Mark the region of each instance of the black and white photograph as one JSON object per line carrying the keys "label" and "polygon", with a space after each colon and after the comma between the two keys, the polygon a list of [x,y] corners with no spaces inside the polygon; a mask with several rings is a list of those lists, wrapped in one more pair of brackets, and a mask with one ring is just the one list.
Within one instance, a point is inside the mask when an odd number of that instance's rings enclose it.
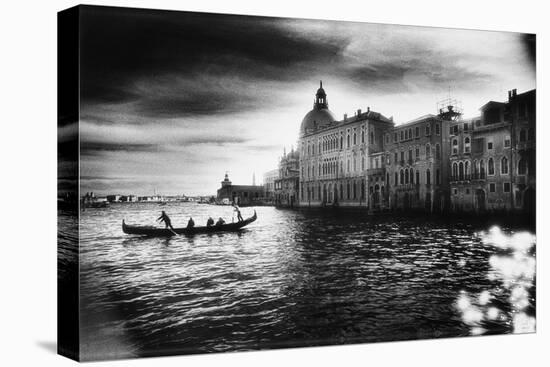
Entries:
{"label": "black and white photograph", "polygon": [[82,5],[58,12],[58,166],[57,179],[58,353],[70,358],[85,361],[497,335],[535,333],[537,328],[536,275],[536,128],[536,34],[527,33],[373,23],[361,22]]}

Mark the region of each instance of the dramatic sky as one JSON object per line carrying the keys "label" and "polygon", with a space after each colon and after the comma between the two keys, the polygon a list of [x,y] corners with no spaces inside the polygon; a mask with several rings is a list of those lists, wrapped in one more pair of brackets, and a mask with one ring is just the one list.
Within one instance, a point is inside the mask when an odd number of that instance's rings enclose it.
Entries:
{"label": "dramatic sky", "polygon": [[81,151],[81,190],[100,193],[145,194],[214,194],[227,170],[234,183],[251,184],[253,172],[260,183],[263,173],[276,167],[284,148],[295,146],[302,117],[311,109],[315,92],[322,78],[330,108],[339,118],[356,110],[370,108],[394,119],[399,124],[428,113],[435,113],[437,101],[451,94],[462,102],[466,117],[476,115],[480,106],[490,100],[506,100],[508,90],[515,88],[520,92],[535,88],[534,40],[532,36],[513,33],[274,18],[233,16],[212,14],[84,7],[81,19],[81,102],[80,129]]}

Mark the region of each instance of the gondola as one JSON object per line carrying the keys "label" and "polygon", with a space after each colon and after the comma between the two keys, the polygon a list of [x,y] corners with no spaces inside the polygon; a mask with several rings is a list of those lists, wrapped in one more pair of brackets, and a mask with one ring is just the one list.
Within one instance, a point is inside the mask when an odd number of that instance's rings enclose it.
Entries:
{"label": "gondola", "polygon": [[222,225],[215,225],[208,227],[206,226],[202,226],[190,228],[174,228],[173,231],[169,229],[150,226],[139,226],[127,225],[123,219],[122,223],[122,229],[124,233],[129,234],[146,236],[157,237],[168,237],[176,235],[191,235],[205,233],[230,232],[239,230],[257,219],[256,211],[254,211],[254,215],[240,222],[227,223]]}

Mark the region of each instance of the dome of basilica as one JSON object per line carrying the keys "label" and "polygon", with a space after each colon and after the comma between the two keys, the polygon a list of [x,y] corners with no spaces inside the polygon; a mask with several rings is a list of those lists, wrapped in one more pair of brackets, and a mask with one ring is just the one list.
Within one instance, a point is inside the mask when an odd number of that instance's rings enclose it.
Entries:
{"label": "dome of basilica", "polygon": [[314,105],[313,109],[306,114],[302,121],[300,129],[300,135],[302,136],[308,132],[312,131],[316,129],[321,126],[325,125],[336,120],[336,118],[332,112],[328,108],[328,104],[325,91],[322,86],[322,81],[321,81],[315,97]]}

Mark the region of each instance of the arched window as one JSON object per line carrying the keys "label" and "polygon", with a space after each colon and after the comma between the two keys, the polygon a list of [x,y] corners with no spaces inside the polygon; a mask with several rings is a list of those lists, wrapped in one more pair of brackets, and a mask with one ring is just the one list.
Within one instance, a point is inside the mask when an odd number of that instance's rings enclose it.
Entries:
{"label": "arched window", "polygon": [[412,139],[412,129],[411,127],[408,131],[408,135],[409,139]]}
{"label": "arched window", "polygon": [[397,186],[398,184],[398,174],[399,173],[395,172],[394,179],[394,185]]}
{"label": "arched window", "polygon": [[480,178],[483,179],[484,179],[486,175],[485,171],[485,167],[484,162],[483,160],[480,160]]}
{"label": "arched window", "polygon": [[476,178],[477,180],[479,173],[479,169],[477,160],[474,160],[473,163],[473,174],[474,178]]}
{"label": "arched window", "polygon": [[452,154],[456,155],[457,153],[458,155],[458,139],[454,138],[452,141]]}
{"label": "arched window", "polygon": [[438,169],[436,169],[436,185],[440,185],[441,183],[441,177],[440,170]]}
{"label": "arched window", "polygon": [[361,167],[362,170],[365,170],[365,158],[364,154],[362,154]]}
{"label": "arched window", "polygon": [[430,125],[428,125],[430,124],[426,125],[425,129],[425,133],[426,135],[430,135]]}
{"label": "arched window", "polygon": [[470,168],[469,161],[466,161],[465,164],[465,173],[466,179],[471,179],[469,178],[470,172]]}
{"label": "arched window", "polygon": [[350,136],[348,133],[347,138],[347,148],[351,147],[350,146]]}
{"label": "arched window", "polygon": [[525,142],[526,140],[526,131],[523,129],[521,129],[520,132],[519,141],[521,142]]}
{"label": "arched window", "polygon": [[464,153],[470,153],[470,149],[471,145],[470,139],[469,137],[465,137],[464,142]]}
{"label": "arched window", "polygon": [[414,172],[413,168],[411,168],[409,169],[410,173],[410,183],[413,184],[414,182]]}
{"label": "arched window", "polygon": [[353,198],[356,199],[357,197],[357,184],[355,181],[353,184]]}
{"label": "arched window", "polygon": [[405,140],[404,137],[404,132],[405,131],[401,130],[400,135],[400,140],[402,140],[400,141]]}
{"label": "arched window", "polygon": [[409,182],[409,170],[407,169],[405,169],[405,184],[408,184]]}
{"label": "arched window", "polygon": [[454,161],[452,168],[452,175],[454,180],[457,180],[458,176],[458,164],[455,162]]}
{"label": "arched window", "polygon": [[404,184],[404,172],[402,168],[400,171],[400,183],[401,185]]}
{"label": "arched window", "polygon": [[426,174],[426,181],[427,185],[431,185],[431,174],[429,169],[427,169]]}
{"label": "arched window", "polygon": [[509,170],[508,161],[507,157],[503,157],[501,160],[501,174],[508,174]]}
{"label": "arched window", "polygon": [[347,182],[347,199],[349,200],[351,196],[351,193],[350,184],[351,183]]}
{"label": "arched window", "polygon": [[[441,149],[440,144],[436,144],[436,159],[441,159]],[[438,126],[440,125],[435,125]]]}
{"label": "arched window", "polygon": [[343,136],[341,136],[340,139],[340,149],[344,148],[343,147]]}
{"label": "arched window", "polygon": [[521,175],[526,175],[527,173],[527,161],[524,159],[520,159],[518,163],[518,174]]}
{"label": "arched window", "polygon": [[353,144],[355,145],[357,144],[357,140],[356,137],[357,139],[356,133],[353,133]]}
{"label": "arched window", "polygon": [[431,148],[429,143],[427,144],[426,144],[425,148],[426,158],[429,158],[431,154],[430,152]]}
{"label": "arched window", "polygon": [[488,163],[488,175],[494,175],[495,173],[494,165],[494,161],[493,158],[489,158]]}
{"label": "arched window", "polygon": [[365,134],[364,130],[362,130],[361,135],[361,143],[365,143]]}
{"label": "arched window", "polygon": [[344,198],[343,189],[343,185],[341,182],[340,187],[340,199],[343,199]]}
{"label": "arched window", "polygon": [[416,174],[416,184],[420,184],[420,173],[417,169]]}
{"label": "arched window", "polygon": [[464,180],[464,166],[463,162],[460,162],[459,165],[459,180],[462,181]]}
{"label": "arched window", "polygon": [[435,131],[436,135],[440,135],[440,126],[439,124],[435,124]]}

